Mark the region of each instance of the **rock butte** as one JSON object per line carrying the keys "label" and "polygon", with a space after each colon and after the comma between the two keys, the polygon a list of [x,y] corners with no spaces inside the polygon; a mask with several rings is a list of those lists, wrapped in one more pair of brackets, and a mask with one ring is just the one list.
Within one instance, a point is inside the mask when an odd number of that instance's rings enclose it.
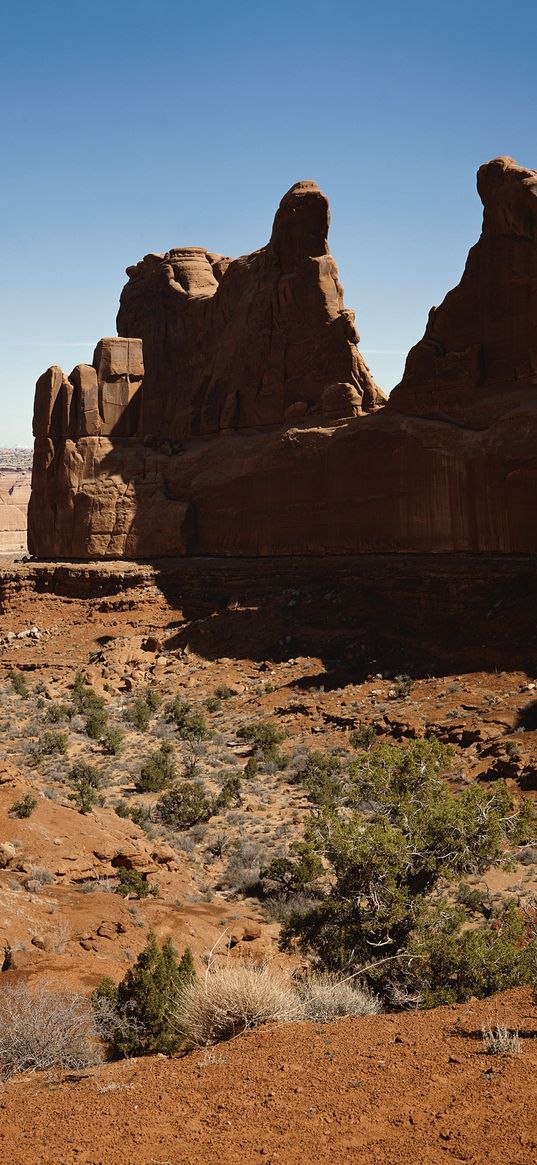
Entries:
{"label": "rock butte", "polygon": [[353,313],[345,309],[336,266],[327,246],[328,202],[313,182],[299,182],[282,198],[267,247],[235,261],[194,246],[148,256],[128,270],[117,322],[119,338],[100,340],[91,366],[79,364],[68,378],[55,366],[37,381],[34,418],[35,452],[29,518],[29,550],[42,559],[154,558],[193,555],[242,557],[397,552],[527,553],[537,551],[537,172],[521,168],[511,158],[499,158],[479,168],[477,186],[484,208],[482,236],[470,252],[461,282],[429,316],[424,337],[409,353],[403,378],[386,402],[359,353]]}

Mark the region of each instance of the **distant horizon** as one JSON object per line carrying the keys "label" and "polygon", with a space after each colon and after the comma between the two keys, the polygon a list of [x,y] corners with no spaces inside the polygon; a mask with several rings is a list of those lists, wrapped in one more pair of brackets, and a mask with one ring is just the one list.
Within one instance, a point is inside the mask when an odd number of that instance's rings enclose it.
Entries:
{"label": "distant horizon", "polygon": [[[255,6],[236,0],[225,8],[215,0],[118,0],[77,6],[66,0],[27,0],[23,9],[6,11],[0,53],[0,109],[4,170],[0,193],[3,277],[0,292],[0,397],[3,421],[0,440],[8,447],[29,446],[35,381],[50,364],[60,364],[68,374],[75,364],[88,362],[100,337],[113,334],[125,267],[149,252],[196,244],[235,257],[265,246],[281,196],[299,179],[313,178],[331,204],[330,250],[338,266],[346,306],[355,311],[361,351],[376,381],[388,394],[401,377],[407,352],[423,335],[429,311],[460,281],[469,249],[480,236],[482,209],[475,187],[475,172],[483,162],[506,153],[525,166],[537,165],[533,46],[537,29],[537,8],[525,0],[506,11],[502,0],[438,0],[433,12],[424,0],[379,0],[374,10],[354,0],[275,0]],[[50,68],[51,59],[76,62],[76,70]]]}

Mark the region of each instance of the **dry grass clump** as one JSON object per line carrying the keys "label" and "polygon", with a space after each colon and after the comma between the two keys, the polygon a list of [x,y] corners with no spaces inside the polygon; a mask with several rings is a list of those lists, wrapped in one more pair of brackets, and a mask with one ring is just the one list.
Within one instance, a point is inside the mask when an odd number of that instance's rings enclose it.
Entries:
{"label": "dry grass clump", "polygon": [[377,1014],[382,1008],[379,999],[364,987],[354,981],[344,980],[334,973],[313,974],[301,983],[298,988],[303,1007],[303,1015],[304,1019],[327,1022],[346,1016],[364,1016]]}
{"label": "dry grass clump", "polygon": [[484,1051],[489,1054],[504,1055],[517,1055],[521,1053],[522,1048],[518,1031],[513,1031],[502,1025],[498,1025],[495,1027],[482,1027],[482,1038]]}
{"label": "dry grass clump", "polygon": [[195,1046],[202,1046],[231,1038],[240,1033],[269,1022],[290,1022],[303,1018],[303,1008],[299,996],[287,980],[271,971],[268,966],[237,962],[209,969],[204,979],[193,982],[181,994],[178,1010],[178,1021],[188,1040]]}
{"label": "dry grass clump", "polygon": [[55,1068],[78,1069],[97,1063],[101,1059],[91,1004],[82,996],[65,991],[56,991],[42,986],[31,992],[25,984],[4,987],[0,999],[0,1076],[7,1078],[17,1073]]}

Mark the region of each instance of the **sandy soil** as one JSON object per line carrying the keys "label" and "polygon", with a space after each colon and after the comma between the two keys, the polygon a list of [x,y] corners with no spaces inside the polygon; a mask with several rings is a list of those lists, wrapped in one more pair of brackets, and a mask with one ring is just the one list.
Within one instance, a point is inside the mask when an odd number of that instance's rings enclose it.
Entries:
{"label": "sandy soil", "polygon": [[[1,1094],[0,1165],[239,1165],[269,1162],[280,1165],[456,1165],[534,1165],[537,1155],[537,1012],[527,992],[517,991],[483,1002],[411,1015],[379,1016],[324,1025],[303,1024],[259,1030],[205,1053],[195,1052],[181,1059],[148,1058],[114,1064],[59,1080],[28,1076],[5,1085]],[[502,1058],[483,1052],[480,1027],[492,1019],[522,1030],[522,1053]]]}

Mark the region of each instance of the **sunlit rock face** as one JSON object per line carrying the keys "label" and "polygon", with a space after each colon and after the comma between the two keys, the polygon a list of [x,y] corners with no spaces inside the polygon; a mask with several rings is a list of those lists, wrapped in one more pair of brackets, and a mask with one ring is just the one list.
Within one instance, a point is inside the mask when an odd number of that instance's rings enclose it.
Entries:
{"label": "sunlit rock face", "polygon": [[469,256],[460,284],[430,314],[424,338],[409,352],[404,376],[386,404],[359,352],[353,314],[344,305],[336,265],[328,250],[328,202],[313,182],[297,183],[282,200],[267,247],[235,261],[199,247],[173,248],[164,255],[149,255],[128,270],[117,322],[119,337],[100,341],[91,366],[79,366],[67,377],[55,367],[38,380],[34,418],[35,450],[29,530],[30,551],[42,558],[157,558],[183,555],[254,556],[430,552],[534,553],[537,548],[537,345],[536,174],[503,157],[480,167],[477,186],[484,205],[483,232]]}

